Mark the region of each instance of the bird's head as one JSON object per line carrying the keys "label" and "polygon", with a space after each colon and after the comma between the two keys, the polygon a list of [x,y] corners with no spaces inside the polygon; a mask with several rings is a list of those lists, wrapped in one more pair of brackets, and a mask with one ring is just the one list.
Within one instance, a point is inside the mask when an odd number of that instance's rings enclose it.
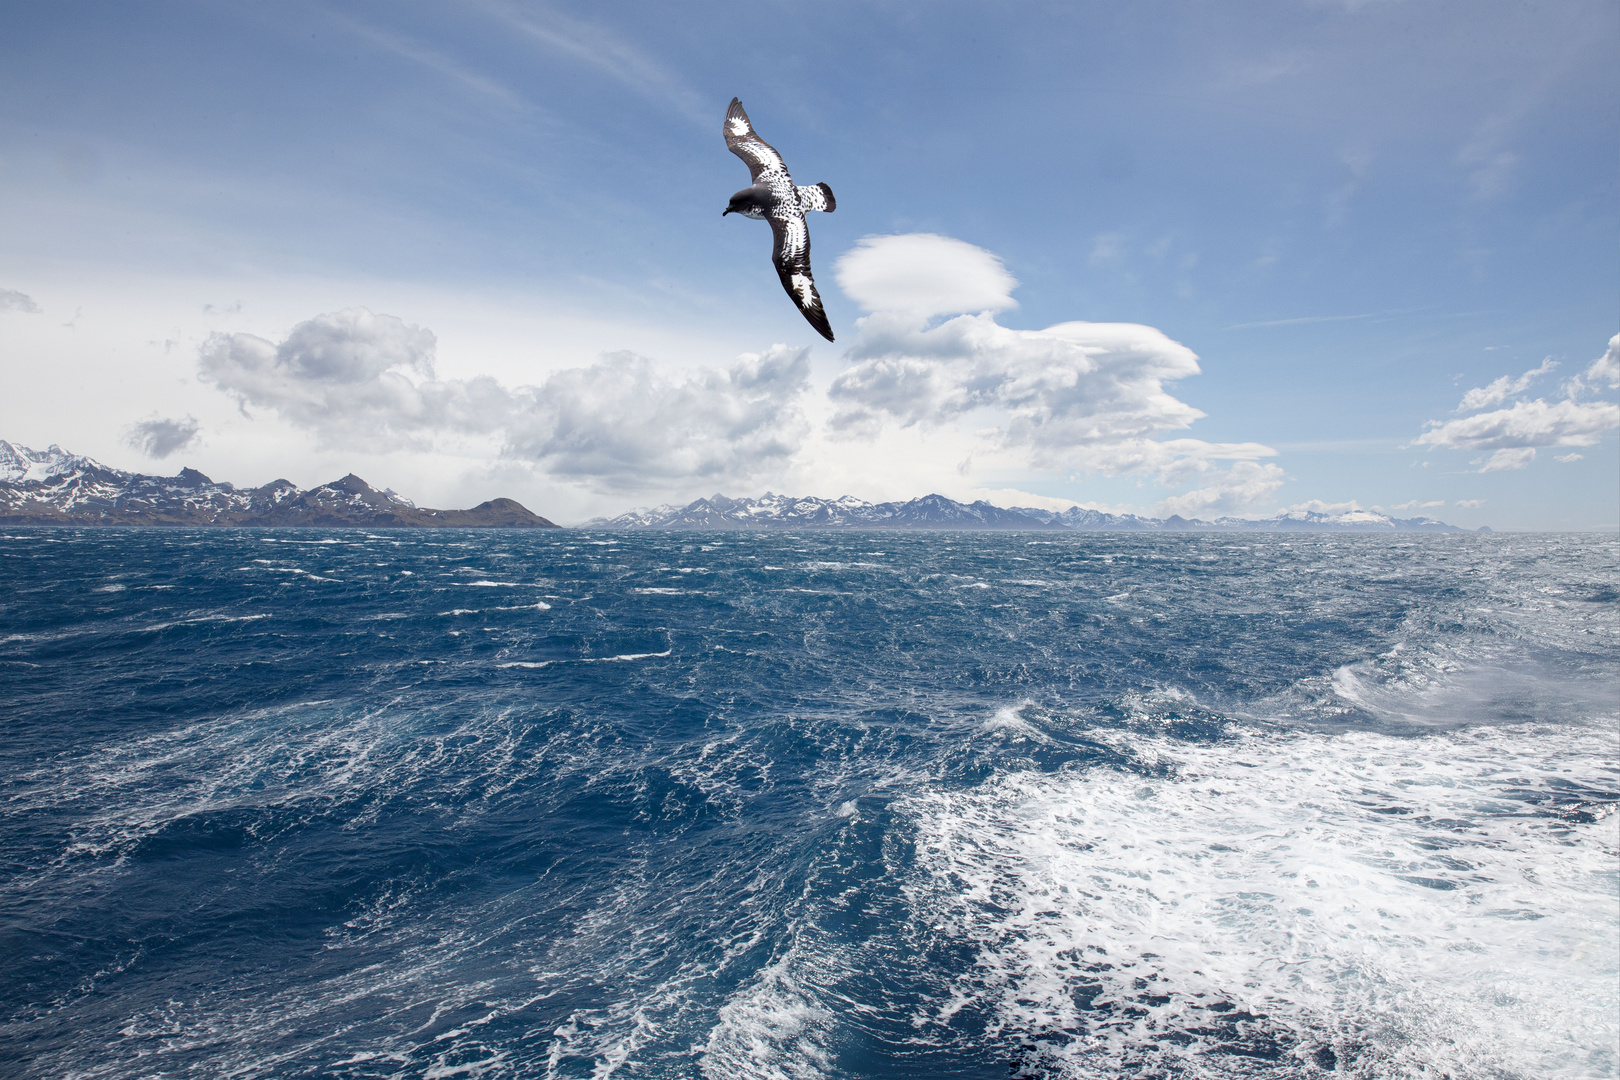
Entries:
{"label": "bird's head", "polygon": [[760,217],[769,192],[761,188],[751,187],[737,192],[731,196],[727,208],[722,212],[722,216],[733,213],[751,217]]}

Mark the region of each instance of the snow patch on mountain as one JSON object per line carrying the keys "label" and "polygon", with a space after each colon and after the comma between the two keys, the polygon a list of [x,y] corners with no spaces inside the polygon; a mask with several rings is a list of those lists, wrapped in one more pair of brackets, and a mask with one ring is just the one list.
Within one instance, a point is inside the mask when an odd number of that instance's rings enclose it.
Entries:
{"label": "snow patch on mountain", "polygon": [[43,481],[73,473],[95,470],[111,473],[110,469],[91,458],[70,453],[53,443],[45,451],[37,450],[0,439],[0,482]]}

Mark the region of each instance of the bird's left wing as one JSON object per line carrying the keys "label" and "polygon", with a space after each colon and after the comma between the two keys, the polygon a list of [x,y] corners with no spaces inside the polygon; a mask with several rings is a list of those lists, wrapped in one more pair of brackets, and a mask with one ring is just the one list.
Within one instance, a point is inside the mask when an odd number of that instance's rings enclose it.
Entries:
{"label": "bird's left wing", "polygon": [[758,183],[763,173],[779,171],[785,176],[787,172],[785,164],[776,150],[757,135],[738,98],[733,98],[728,109],[723,126],[723,133],[728,149],[748,165],[753,183]]}
{"label": "bird's left wing", "polygon": [[770,218],[773,235],[773,261],[785,290],[813,328],[830,342],[835,339],[814,282],[810,262],[810,240],[803,212],[794,207],[792,212],[773,214]]}

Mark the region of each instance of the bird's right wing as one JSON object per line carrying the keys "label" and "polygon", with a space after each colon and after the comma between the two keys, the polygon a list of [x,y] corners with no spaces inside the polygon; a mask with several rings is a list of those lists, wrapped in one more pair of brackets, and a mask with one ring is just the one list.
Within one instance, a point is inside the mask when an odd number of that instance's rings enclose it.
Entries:
{"label": "bird's right wing", "polygon": [[784,289],[813,328],[830,342],[835,339],[813,279],[810,263],[810,243],[808,229],[802,212],[790,212],[773,214],[770,218],[773,235],[773,261]]}
{"label": "bird's right wing", "polygon": [[753,183],[759,183],[762,174],[778,170],[785,176],[787,172],[786,166],[778,152],[755,133],[750,121],[739,100],[733,97],[728,109],[723,126],[723,133],[728,149],[748,165]]}

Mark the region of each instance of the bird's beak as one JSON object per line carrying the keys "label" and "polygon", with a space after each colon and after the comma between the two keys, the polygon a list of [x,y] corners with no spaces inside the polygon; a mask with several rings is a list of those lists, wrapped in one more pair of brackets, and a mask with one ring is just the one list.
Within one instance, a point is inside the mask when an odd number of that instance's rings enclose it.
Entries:
{"label": "bird's beak", "polygon": [[721,213],[723,217],[734,211],[729,207]]}

